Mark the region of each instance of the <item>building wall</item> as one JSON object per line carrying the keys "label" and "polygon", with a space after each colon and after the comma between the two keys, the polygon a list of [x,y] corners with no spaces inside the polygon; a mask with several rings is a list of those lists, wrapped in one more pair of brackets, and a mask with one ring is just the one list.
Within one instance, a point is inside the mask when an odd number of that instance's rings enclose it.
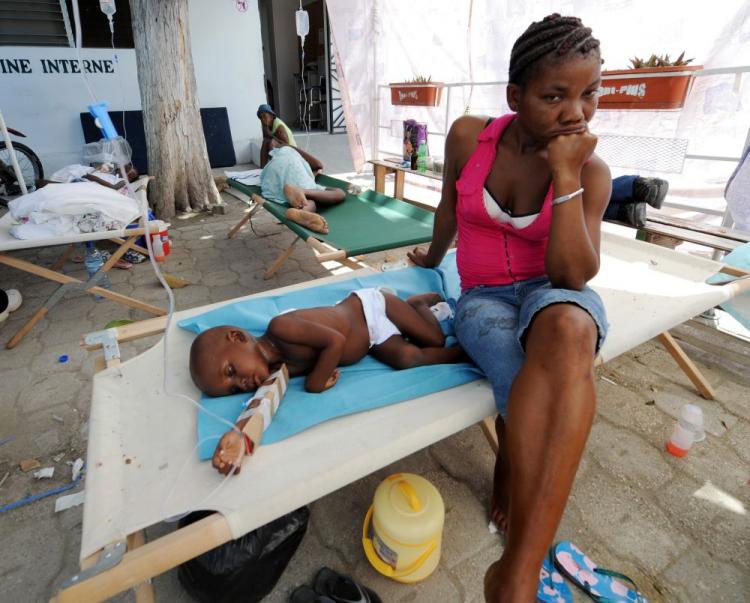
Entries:
{"label": "building wall", "polygon": [[[91,101],[81,74],[73,73],[75,49],[62,47],[22,47],[0,46],[0,108],[7,124],[27,134],[25,142],[41,157],[47,175],[67,164],[80,162],[81,147],[84,143],[79,115]],[[227,107],[237,161],[244,162],[250,158],[249,139],[261,136],[260,125],[255,113],[257,106],[265,101],[261,36],[257,4],[249,1],[247,13],[239,13],[232,2],[209,2],[190,0],[190,25],[193,55],[200,107]],[[141,108],[134,50],[118,50],[116,63],[111,49],[81,49],[81,57],[90,63],[89,82],[96,99],[108,102],[110,110],[137,110]]]}

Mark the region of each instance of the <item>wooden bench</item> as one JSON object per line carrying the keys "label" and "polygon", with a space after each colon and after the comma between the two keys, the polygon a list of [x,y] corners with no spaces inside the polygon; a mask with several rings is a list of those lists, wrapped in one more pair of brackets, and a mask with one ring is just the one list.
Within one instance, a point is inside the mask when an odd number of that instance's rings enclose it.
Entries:
{"label": "wooden bench", "polygon": [[658,215],[650,217],[643,228],[639,229],[639,233],[643,233],[646,241],[653,235],[659,235],[707,247],[724,252],[730,252],[740,246],[750,242],[750,234],[733,229],[702,224],[696,224],[686,220],[669,216]]}
{"label": "wooden bench", "polygon": [[405,167],[400,164],[401,158],[387,158],[383,160],[370,160],[369,163],[373,165],[373,169],[375,180],[375,191],[381,193],[385,193],[385,179],[388,174],[394,174],[394,186],[393,197],[423,208],[431,211],[435,210],[434,206],[410,199],[404,198],[404,192],[405,176],[407,173],[442,182],[442,174],[431,171],[422,172]]}

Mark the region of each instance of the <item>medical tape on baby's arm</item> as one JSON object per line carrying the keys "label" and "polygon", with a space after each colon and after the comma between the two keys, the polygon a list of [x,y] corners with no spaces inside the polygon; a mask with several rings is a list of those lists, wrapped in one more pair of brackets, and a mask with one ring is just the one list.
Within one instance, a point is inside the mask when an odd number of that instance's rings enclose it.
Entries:
{"label": "medical tape on baby's arm", "polygon": [[247,454],[252,454],[260,443],[263,434],[270,424],[279,407],[280,402],[286,391],[289,380],[289,375],[285,364],[280,369],[271,375],[267,381],[259,388],[248,402],[244,410],[238,418],[237,422],[248,419],[242,430],[244,434],[248,436],[253,446],[247,450]]}

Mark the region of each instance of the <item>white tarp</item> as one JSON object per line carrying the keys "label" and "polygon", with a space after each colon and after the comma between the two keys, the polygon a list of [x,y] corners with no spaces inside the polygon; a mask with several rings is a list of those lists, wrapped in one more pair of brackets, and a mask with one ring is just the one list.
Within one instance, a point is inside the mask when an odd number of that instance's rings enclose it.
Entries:
{"label": "white tarp", "polygon": [[[666,53],[674,58],[684,51],[707,69],[750,65],[750,2],[741,0],[708,3],[695,0],[537,0],[533,1],[461,0],[438,2],[423,0],[327,0],[333,36],[341,62],[347,124],[356,127],[356,136],[350,137],[355,164],[360,170],[364,159],[377,156],[375,128],[379,125],[380,148],[399,153],[401,141],[396,134],[397,123],[409,117],[428,122],[431,133],[439,132],[468,108],[470,113],[496,115],[507,111],[504,85],[455,88],[451,95],[449,115],[446,121],[445,98],[440,108],[392,107],[387,90],[377,86],[424,75],[443,82],[484,82],[506,80],[511,45],[530,23],[554,12],[581,17],[600,40],[605,69],[628,68],[630,57]],[[688,154],[740,157],[750,123],[750,72],[740,76],[732,73],[697,77],[682,111],[600,111],[591,127],[595,132],[625,135],[642,135],[689,139]],[[725,182],[735,164],[692,160],[686,164],[686,172],[698,173],[704,181]],[[430,134],[431,153],[441,156],[444,139]]]}

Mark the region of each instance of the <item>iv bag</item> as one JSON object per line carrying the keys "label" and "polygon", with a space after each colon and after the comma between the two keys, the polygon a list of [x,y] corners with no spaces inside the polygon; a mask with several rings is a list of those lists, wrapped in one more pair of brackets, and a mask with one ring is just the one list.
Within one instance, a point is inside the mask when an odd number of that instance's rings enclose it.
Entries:
{"label": "iv bag", "polygon": [[296,30],[297,35],[303,38],[307,36],[309,32],[309,15],[307,11],[302,9],[300,9],[295,12]]}
{"label": "iv bag", "polygon": [[100,8],[101,12],[107,16],[111,18],[111,16],[115,14],[116,11],[115,0],[99,0]]}

